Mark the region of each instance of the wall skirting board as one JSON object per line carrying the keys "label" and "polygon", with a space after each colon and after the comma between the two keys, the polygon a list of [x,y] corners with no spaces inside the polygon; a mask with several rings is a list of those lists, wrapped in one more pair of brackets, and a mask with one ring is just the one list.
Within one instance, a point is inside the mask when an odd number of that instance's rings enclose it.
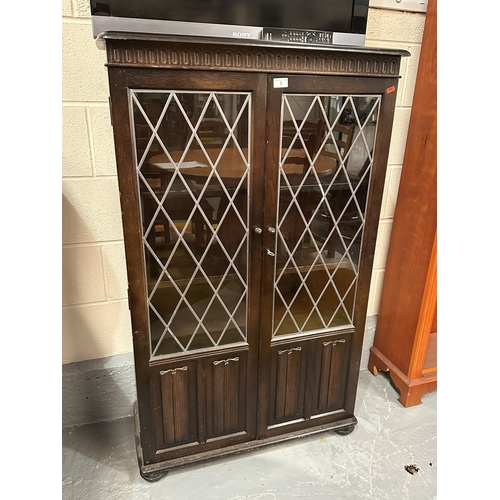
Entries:
{"label": "wall skirting board", "polygon": [[[62,422],[63,428],[105,421],[110,421],[133,416],[133,404],[136,400],[135,378],[133,354],[127,353],[104,358],[81,361],[62,365]],[[365,331],[360,369],[367,370],[370,347],[373,345],[377,316],[371,316],[366,319]]]}
{"label": "wall skirting board", "polygon": [[373,345],[375,335],[375,331],[377,322],[377,315],[375,315],[366,317],[366,321],[364,334],[362,352],[360,363],[360,370],[367,370],[370,352],[370,349]]}
{"label": "wall skirting board", "polygon": [[134,364],[133,353],[126,353],[103,358],[65,364],[62,368],[62,423],[63,427],[73,426],[104,421],[110,421],[133,415],[133,404],[136,399]]}

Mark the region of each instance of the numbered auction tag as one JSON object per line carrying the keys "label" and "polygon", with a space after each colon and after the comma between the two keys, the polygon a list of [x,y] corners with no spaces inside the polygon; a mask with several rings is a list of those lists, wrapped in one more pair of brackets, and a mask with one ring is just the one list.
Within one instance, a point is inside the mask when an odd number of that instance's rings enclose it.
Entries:
{"label": "numbered auction tag", "polygon": [[288,78],[284,77],[285,78],[274,78],[273,81],[273,87],[276,88],[287,88],[288,86]]}

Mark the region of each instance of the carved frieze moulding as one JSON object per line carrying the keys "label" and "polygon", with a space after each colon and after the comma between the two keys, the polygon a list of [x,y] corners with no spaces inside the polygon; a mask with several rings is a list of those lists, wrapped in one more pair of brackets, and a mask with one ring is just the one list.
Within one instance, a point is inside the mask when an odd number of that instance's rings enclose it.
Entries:
{"label": "carved frieze moulding", "polygon": [[400,60],[398,56],[373,52],[353,52],[328,49],[324,50],[304,50],[299,48],[254,46],[236,46],[182,43],[129,42],[117,40],[107,40],[108,65],[113,66],[208,70],[282,72],[290,73],[307,72],[321,74],[373,76],[398,76]]}

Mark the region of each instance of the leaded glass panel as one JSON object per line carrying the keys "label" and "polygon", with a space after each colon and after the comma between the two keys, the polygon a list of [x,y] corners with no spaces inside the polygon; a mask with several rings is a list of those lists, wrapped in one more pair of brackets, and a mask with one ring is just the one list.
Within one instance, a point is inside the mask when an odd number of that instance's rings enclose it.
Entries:
{"label": "leaded glass panel", "polygon": [[130,90],[130,104],[141,209],[148,298],[151,356],[179,353],[247,341],[247,325],[248,188],[250,163],[249,145],[251,93]]}
{"label": "leaded glass panel", "polygon": [[354,304],[368,188],[373,159],[376,131],[381,96],[335,95],[314,95],[282,94],[281,153],[279,161],[279,193],[278,198],[273,330],[273,336],[292,335],[353,324]]}

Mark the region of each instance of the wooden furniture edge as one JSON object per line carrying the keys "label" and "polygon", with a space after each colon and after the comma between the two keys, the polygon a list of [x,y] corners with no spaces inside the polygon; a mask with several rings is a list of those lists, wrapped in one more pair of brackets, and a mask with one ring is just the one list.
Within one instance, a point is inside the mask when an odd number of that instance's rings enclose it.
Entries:
{"label": "wooden furniture edge", "polygon": [[362,51],[352,47],[317,47],[312,48],[294,46],[261,44],[250,46],[237,43],[233,41],[207,40],[202,44],[197,44],[187,37],[168,37],[151,40],[119,38],[106,39],[107,67],[182,69],[191,69],[225,71],[279,73],[294,74],[307,72],[311,74],[326,74],[334,76],[366,76],[401,79],[400,70],[401,58],[411,55],[406,50],[379,50],[364,47]]}
{"label": "wooden furniture edge", "polygon": [[408,375],[408,379],[414,379],[419,377],[423,372],[432,324],[436,310],[437,294],[437,236],[435,234],[425,283],[420,312],[416,329],[415,341],[410,360]]}
{"label": "wooden furniture edge", "polygon": [[420,377],[411,379],[409,378],[385,356],[375,347],[370,348],[370,355],[368,365],[370,370],[375,376],[378,375],[378,371],[383,371],[388,372],[392,381],[400,392],[400,396],[398,399],[403,406],[408,407],[421,404],[421,398],[425,393],[433,391],[437,388],[437,369]]}

